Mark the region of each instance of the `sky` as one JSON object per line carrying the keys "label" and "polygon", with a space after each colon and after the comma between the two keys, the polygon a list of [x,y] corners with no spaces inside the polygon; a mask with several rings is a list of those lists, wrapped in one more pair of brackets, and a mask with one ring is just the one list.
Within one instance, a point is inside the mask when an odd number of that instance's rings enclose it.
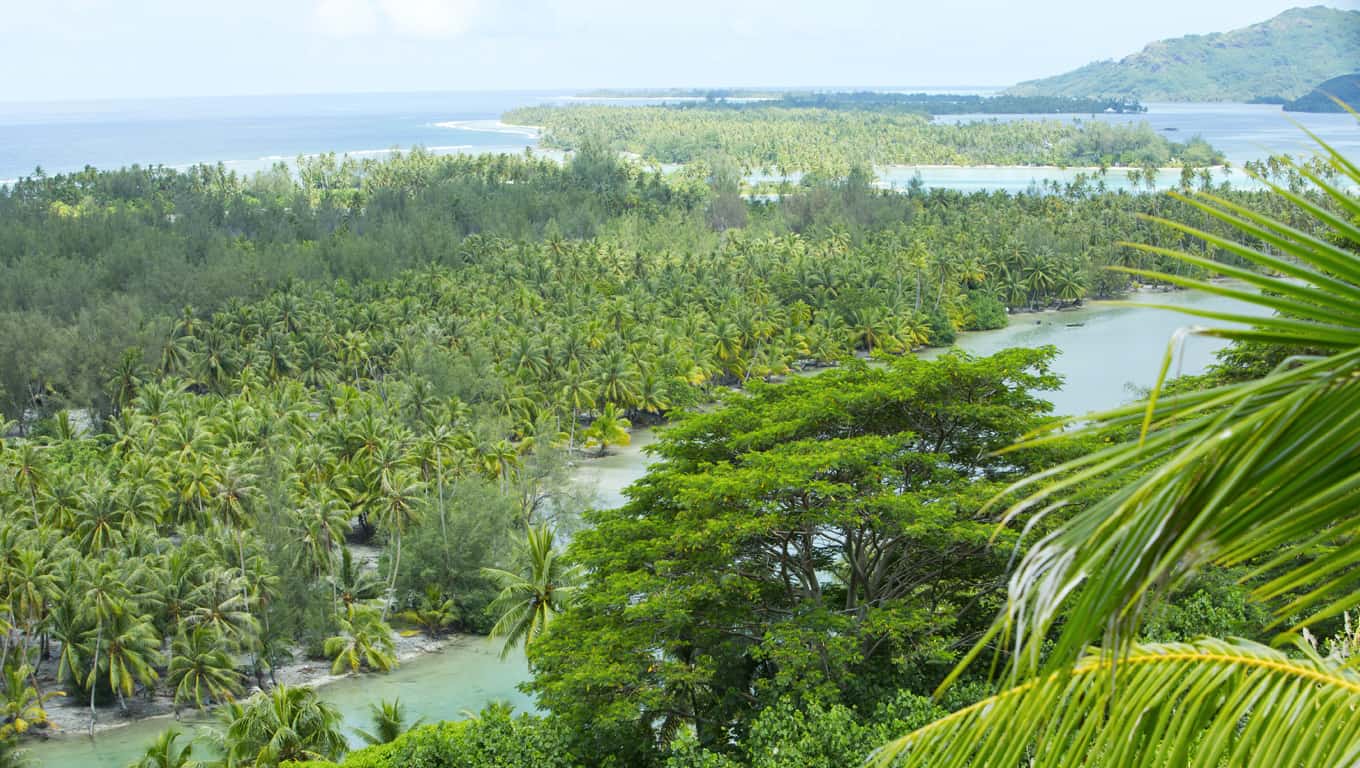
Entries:
{"label": "sky", "polygon": [[[1235,28],[1268,18],[1298,3],[1274,0],[700,0],[183,0],[0,0],[0,38],[4,50],[0,101],[14,101],[353,92],[576,89],[610,87],[1005,85],[1065,71],[1093,60],[1122,57],[1154,39]],[[1360,10],[1360,0],[1332,0],[1326,5]]]}

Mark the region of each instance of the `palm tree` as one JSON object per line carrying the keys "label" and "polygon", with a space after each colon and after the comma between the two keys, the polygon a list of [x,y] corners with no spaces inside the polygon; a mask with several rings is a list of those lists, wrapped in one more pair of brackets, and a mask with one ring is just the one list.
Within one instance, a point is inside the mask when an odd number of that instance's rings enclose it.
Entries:
{"label": "palm tree", "polygon": [[[80,580],[66,589],[68,595],[75,586],[82,599],[79,611],[93,618],[95,627],[86,633],[77,647],[81,649],[79,655],[73,651],[66,669],[70,673],[83,666],[83,656],[87,651],[91,657],[87,673],[77,680],[89,691],[90,724],[89,729],[92,736],[96,724],[95,695],[97,688],[95,684],[99,672],[107,625],[127,610],[128,587],[119,577],[119,569],[114,561],[106,559],[101,561],[88,561],[81,564]],[[106,665],[109,669],[109,678],[122,684],[131,679],[121,673],[128,671],[120,665]],[[140,636],[134,640],[134,645],[139,645],[147,638]],[[124,628],[128,629],[131,622],[124,621]],[[145,671],[139,667],[136,672]]]}
{"label": "palm tree", "polygon": [[30,503],[34,524],[39,526],[38,505],[39,492],[47,485],[47,469],[45,457],[40,449],[29,441],[18,447],[14,453],[13,480],[15,487],[27,497]]}
{"label": "palm tree", "polygon": [[330,580],[338,603],[337,608],[342,606],[347,610],[359,603],[379,598],[383,594],[384,584],[378,575],[355,564],[351,550],[342,547],[340,569]]}
{"label": "palm tree", "polygon": [[48,714],[44,707],[48,700],[65,694],[59,691],[41,692],[30,682],[33,678],[33,669],[26,664],[20,664],[4,669],[5,698],[0,701],[0,722],[11,734],[21,736],[34,728],[45,729],[49,724]]}
{"label": "palm tree", "polygon": [[142,351],[138,348],[131,348],[124,351],[120,361],[110,374],[105,387],[115,407],[115,413],[120,412],[134,399],[141,384],[145,377],[145,372],[142,363]]}
{"label": "palm tree", "polygon": [[[8,638],[15,628],[7,610],[0,606],[0,637]],[[10,645],[8,642],[0,643],[0,669],[4,669],[8,667]],[[2,564],[0,564],[0,583],[3,583],[4,573]]]}
{"label": "palm tree", "polygon": [[56,674],[58,681],[68,683],[83,689],[87,673],[86,660],[91,651],[85,640],[92,625],[87,614],[77,602],[78,596],[68,595],[55,603],[48,619],[50,637],[59,643]]}
{"label": "palm tree", "polygon": [[408,724],[406,720],[406,709],[399,699],[385,700],[369,705],[374,727],[372,732],[356,728],[355,730],[367,744],[372,745],[390,743],[406,732],[423,724],[424,717],[419,718]]}
{"label": "palm tree", "polygon": [[11,564],[4,576],[9,595],[8,613],[10,617],[20,625],[25,643],[32,641],[37,626],[45,617],[49,601],[59,596],[55,575],[51,571],[51,559],[42,551],[26,547],[9,553]]}
{"label": "palm tree", "polygon": [[1031,304],[1036,304],[1040,302],[1047,303],[1047,298],[1055,285],[1055,272],[1054,255],[1051,249],[1045,248],[1030,253],[1029,258],[1023,263],[1024,275],[1024,280],[1030,296]]}
{"label": "palm tree", "polygon": [[496,568],[483,568],[482,573],[500,585],[502,590],[487,609],[500,617],[490,631],[490,637],[505,640],[501,653],[503,660],[515,646],[530,644],[545,631],[555,616],[565,608],[578,587],[581,575],[576,567],[567,565],[555,548],[553,531],[545,524],[528,529],[523,551],[524,571],[516,573]]}
{"label": "palm tree", "polygon": [[594,403],[597,397],[594,381],[581,371],[578,365],[572,364],[566,371],[559,393],[560,401],[566,405],[570,412],[569,449],[574,449],[576,429],[582,413]]}
{"label": "palm tree", "polygon": [[253,648],[260,631],[259,622],[250,611],[245,578],[235,573],[233,569],[224,567],[210,570],[190,595],[189,610],[183,621],[189,627],[209,629],[218,639],[230,642],[232,648]]}
{"label": "palm tree", "polygon": [[146,749],[142,756],[134,762],[129,764],[128,768],[199,768],[208,764],[192,759],[194,740],[190,739],[181,746],[176,743],[183,735],[178,729],[172,727],[162,732]]}
{"label": "palm tree", "polygon": [[419,606],[399,613],[398,618],[418,627],[430,637],[437,637],[459,620],[459,612],[452,599],[446,597],[437,584],[427,584]]}
{"label": "palm tree", "polygon": [[718,360],[724,363],[734,363],[740,358],[742,351],[742,337],[739,327],[731,321],[724,319],[715,326],[714,333],[713,351]]}
{"label": "palm tree", "polygon": [[189,345],[185,337],[170,336],[165,338],[162,342],[159,355],[158,369],[160,374],[164,376],[171,376],[179,373],[187,368],[190,360]]}
{"label": "palm tree", "polygon": [[445,423],[438,423],[431,418],[428,431],[417,440],[415,454],[423,483],[434,483],[437,493],[438,504],[437,509],[443,541],[447,547],[447,520],[445,500],[445,471],[459,451],[460,443],[458,434]]}
{"label": "palm tree", "polygon": [[167,681],[174,689],[174,706],[177,714],[179,705],[192,701],[198,709],[204,710],[206,703],[225,701],[239,694],[241,689],[241,677],[232,658],[222,647],[217,633],[205,626],[200,626],[174,639],[173,652],[167,675]]}
{"label": "palm tree", "polygon": [[379,523],[393,540],[394,552],[389,587],[389,600],[384,604],[383,615],[384,621],[396,588],[401,559],[402,535],[408,527],[420,521],[422,514],[421,508],[424,500],[424,485],[409,473],[403,472],[394,476],[393,484],[383,489],[375,508]]}
{"label": "palm tree", "polygon": [[627,445],[632,441],[628,429],[632,423],[618,412],[611,402],[582,434],[588,446],[592,444],[598,445],[598,455],[603,457],[609,445]]}
{"label": "palm tree", "polygon": [[507,489],[511,473],[520,463],[521,459],[518,451],[512,443],[504,438],[493,443],[478,448],[479,460],[482,472],[487,478],[497,480],[503,493]]}
{"label": "palm tree", "polygon": [[391,628],[385,623],[377,610],[364,605],[351,605],[346,616],[336,618],[342,634],[328,638],[324,643],[323,652],[333,659],[332,674],[338,674],[347,669],[353,674],[363,668],[375,671],[387,672],[398,665]]}
{"label": "palm tree", "polygon": [[208,499],[212,498],[217,481],[216,470],[210,462],[201,457],[195,457],[191,463],[181,465],[174,487],[181,506],[180,522],[193,522],[201,525],[207,522],[203,503]]}
{"label": "palm tree", "polygon": [[[1276,310],[1275,317],[1184,309],[1205,318],[1243,324],[1194,332],[1237,341],[1261,342],[1285,349],[1277,366],[1263,377],[1170,396],[1160,390],[1172,356],[1147,402],[1083,418],[1088,435],[1137,434],[1018,484],[1026,497],[1003,516],[1009,521],[1030,510],[1050,511],[1097,477],[1121,483],[1119,490],[1079,511],[1029,548],[1011,579],[1007,606],[983,642],[1004,641],[1010,652],[1009,688],[894,742],[878,754],[879,765],[926,766],[1263,765],[1352,766],[1360,753],[1360,730],[1353,712],[1360,676],[1342,660],[1321,657],[1303,640],[1306,626],[1339,616],[1355,603],[1356,529],[1355,496],[1360,480],[1360,234],[1360,203],[1312,170],[1290,164],[1317,188],[1308,197],[1267,181],[1276,194],[1313,219],[1322,236],[1304,232],[1209,194],[1174,196],[1271,250],[1217,237],[1183,224],[1163,222],[1262,268],[1260,273],[1188,253],[1147,246],[1144,250],[1247,283],[1259,292],[1174,275],[1128,271]],[[1256,597],[1275,606],[1276,645],[1296,647],[1293,655],[1242,640],[1203,639],[1189,644],[1138,644],[1133,640],[1149,605],[1206,565],[1247,567]],[[1323,144],[1323,162],[1351,181],[1360,184],[1360,168]],[[1033,436],[1029,446],[1059,438],[1055,431]]]}
{"label": "palm tree", "polygon": [[335,550],[341,543],[349,524],[348,510],[328,492],[322,492],[319,498],[306,498],[292,524],[296,543],[294,548],[296,564],[314,576],[331,576],[334,570]]}
{"label": "palm tree", "polygon": [[594,382],[597,395],[603,402],[626,406],[632,403],[636,398],[640,375],[636,366],[622,348],[614,345],[600,360],[595,371]]}
{"label": "palm tree", "polygon": [[223,718],[227,726],[221,737],[229,765],[274,768],[287,761],[337,760],[347,751],[346,742],[341,730],[343,718],[334,706],[321,700],[313,688],[281,685],[266,693],[262,692],[238,706],[225,708]]}
{"label": "palm tree", "polygon": [[126,710],[126,698],[132,695],[136,684],[153,685],[159,678],[156,668],[160,661],[161,640],[150,623],[142,617],[134,615],[128,606],[123,606],[113,612],[96,630],[95,646],[97,658],[88,675],[86,685],[93,690],[100,679],[106,681],[117,697],[121,708]]}
{"label": "palm tree", "polygon": [[1086,282],[1079,266],[1075,261],[1065,261],[1057,270],[1054,280],[1057,297],[1062,303],[1077,304],[1086,295]]}
{"label": "palm tree", "polygon": [[213,494],[221,521],[235,534],[242,577],[248,577],[245,562],[243,535],[244,529],[251,523],[253,502],[259,491],[256,485],[256,477],[252,472],[238,464],[232,463],[224,467],[217,479]]}

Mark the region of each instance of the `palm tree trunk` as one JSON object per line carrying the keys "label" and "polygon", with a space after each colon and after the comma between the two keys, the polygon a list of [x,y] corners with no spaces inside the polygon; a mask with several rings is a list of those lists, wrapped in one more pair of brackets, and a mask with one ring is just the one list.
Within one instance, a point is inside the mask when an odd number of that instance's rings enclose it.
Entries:
{"label": "palm tree trunk", "polygon": [[[249,599],[248,586],[248,579],[244,554],[242,533],[239,526],[236,531],[236,541],[238,548],[238,555],[242,576],[242,588],[243,606],[248,614],[252,613]],[[258,677],[259,657],[254,645],[252,646],[251,655],[252,665],[255,669]]]}
{"label": "palm tree trunk", "polygon": [[89,736],[93,738],[97,718],[95,706],[95,695],[97,680],[97,670],[99,647],[102,640],[102,620],[97,620],[96,640],[90,676],[87,678],[90,689],[89,709],[91,717],[89,727]]}
{"label": "palm tree trunk", "polygon": [[339,601],[338,594],[338,589],[335,576],[335,558],[332,551],[327,560],[327,565],[328,579],[330,583],[332,592],[332,609],[335,609]]}
{"label": "palm tree trunk", "polygon": [[9,632],[3,633],[3,640],[0,644],[0,670],[5,669],[11,645],[11,637]]}
{"label": "palm tree trunk", "polygon": [[448,564],[448,545],[446,521],[443,476],[442,459],[440,448],[436,445],[436,480],[439,487],[438,491],[439,511],[442,542],[444,546],[444,557],[446,569]]}
{"label": "palm tree trunk", "polygon": [[390,580],[387,599],[384,603],[384,608],[382,612],[382,620],[385,621],[395,596],[395,588],[399,571],[401,555],[401,537],[399,532],[394,532],[394,537],[395,549],[392,573]]}

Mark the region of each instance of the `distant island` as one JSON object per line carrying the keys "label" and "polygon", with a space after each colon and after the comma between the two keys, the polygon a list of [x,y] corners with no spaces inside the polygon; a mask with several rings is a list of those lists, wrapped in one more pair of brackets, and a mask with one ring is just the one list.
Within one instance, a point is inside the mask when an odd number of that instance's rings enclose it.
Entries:
{"label": "distant island", "polygon": [[1290,9],[1267,21],[1224,33],[1188,36],[1154,42],[1119,61],[1099,61],[1054,77],[1022,82],[1006,92],[1015,96],[1126,97],[1147,101],[1252,101],[1277,103],[1302,97],[1319,82],[1360,69],[1360,13],[1318,6]]}
{"label": "distant island", "polygon": [[1343,108],[1334,100],[1337,99],[1353,108],[1360,108],[1360,71],[1326,80],[1303,97],[1284,103],[1284,110],[1296,112],[1343,112]]}
{"label": "distant island", "polygon": [[632,99],[707,99],[711,100],[735,98],[754,99],[767,99],[780,98],[789,88],[678,88],[601,88],[586,90],[574,95],[579,98]]}
{"label": "distant island", "polygon": [[980,114],[1062,114],[1141,113],[1147,109],[1134,98],[1094,98],[1059,96],[1018,96],[1006,94],[989,96],[975,94],[881,91],[789,90],[781,93],[774,89],[644,89],[622,90],[600,89],[579,94],[579,98],[650,99],[681,99],[700,102],[702,106],[756,109],[772,107],[842,110],[861,110],[928,115]]}
{"label": "distant island", "polygon": [[1220,164],[1224,157],[1200,137],[1192,136],[1183,143],[1171,142],[1145,123],[1117,124],[1104,121],[1016,120],[977,119],[956,124],[931,121],[930,116],[869,105],[829,107],[775,106],[766,101],[738,105],[702,102],[685,105],[604,106],[600,105],[548,106],[510,110],[502,118],[507,124],[540,126],[542,147],[578,151],[595,143],[651,161],[679,164],[711,162],[719,157],[749,171],[807,172],[841,178],[856,168],[889,165],[1039,165],[1095,167],[1199,167]]}

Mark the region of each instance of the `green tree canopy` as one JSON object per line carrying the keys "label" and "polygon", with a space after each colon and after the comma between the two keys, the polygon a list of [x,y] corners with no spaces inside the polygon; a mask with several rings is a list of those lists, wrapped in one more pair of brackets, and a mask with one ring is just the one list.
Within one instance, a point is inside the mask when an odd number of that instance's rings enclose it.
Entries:
{"label": "green tree canopy", "polygon": [[819,376],[752,388],[716,412],[685,417],[667,429],[656,448],[661,458],[631,490],[623,508],[590,513],[594,527],[581,533],[569,550],[590,575],[578,601],[529,651],[539,703],[600,742],[595,750],[625,749],[638,761],[682,728],[695,728],[701,745],[723,752],[731,734],[742,734],[762,702],[786,694],[806,703],[821,698],[868,706],[903,687],[924,690],[942,677],[955,653],[986,627],[977,608],[1000,604],[1012,534],[993,539],[994,525],[980,510],[1010,480],[1053,459],[1055,448],[998,457],[993,452],[1043,423],[1049,407],[1039,393],[1058,384],[1047,368],[1053,350],[1012,350],[978,360],[957,353],[932,362],[905,357],[880,367],[857,363]]}

